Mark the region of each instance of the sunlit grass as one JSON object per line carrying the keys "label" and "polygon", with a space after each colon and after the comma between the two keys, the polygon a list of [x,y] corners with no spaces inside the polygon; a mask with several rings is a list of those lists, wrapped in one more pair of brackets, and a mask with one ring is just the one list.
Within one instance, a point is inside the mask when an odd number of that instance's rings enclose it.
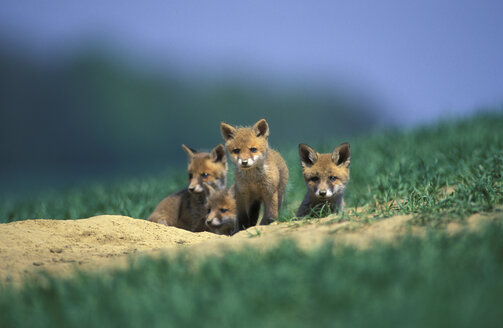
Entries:
{"label": "sunlit grass", "polygon": [[502,318],[503,292],[503,225],[492,223],[478,233],[448,236],[444,233],[432,232],[425,238],[406,237],[397,244],[377,244],[364,252],[348,247],[333,248],[331,243],[310,252],[303,251],[290,242],[286,242],[264,253],[257,250],[228,251],[225,256],[209,256],[196,263],[183,253],[174,259],[144,259],[134,264],[128,269],[106,274],[82,273],[68,279],[48,277],[29,282],[22,288],[0,287],[0,327],[96,327],[100,326],[127,327],[303,327],[322,326],[367,327],[500,327]]}
{"label": "sunlit grass", "polygon": [[[492,113],[456,122],[447,122],[406,132],[386,132],[349,140],[352,150],[351,179],[346,192],[346,211],[331,218],[332,222],[358,220],[363,223],[398,214],[414,214],[414,223],[428,225],[427,238],[405,237],[396,244],[377,244],[365,251],[329,244],[312,251],[301,251],[294,243],[286,242],[266,252],[251,249],[227,252],[224,256],[209,256],[196,262],[184,253],[173,259],[142,259],[127,269],[105,274],[81,273],[64,280],[50,276],[28,281],[20,288],[0,285],[0,327],[78,327],[101,326],[132,327],[190,327],[194,326],[243,327],[303,327],[308,326],[393,327],[499,327],[503,319],[503,235],[502,214],[479,232],[450,236],[436,228],[451,220],[461,220],[475,212],[498,211],[503,203],[503,113]],[[138,177],[112,183],[94,183],[63,192],[49,192],[27,199],[6,198],[0,201],[0,217],[2,222],[33,218],[75,219],[102,214],[117,214],[145,219],[164,196],[185,186],[185,172],[169,172],[145,178]],[[295,212],[306,192],[295,144],[281,149],[290,169],[290,179],[279,221],[296,221]],[[329,152],[345,139],[328,144],[312,145],[320,152]],[[321,208],[313,211],[306,221],[328,214]],[[261,238],[261,231],[250,229],[249,238]]]}
{"label": "sunlit grass", "polygon": [[[437,215],[449,217],[463,217],[475,212],[492,210],[503,201],[502,177],[503,173],[503,113],[483,114],[457,122],[446,122],[406,132],[397,131],[364,136],[350,140],[352,153],[351,178],[345,196],[346,208],[362,207],[369,216],[384,217],[399,214],[417,214],[424,222]],[[181,171],[154,175],[146,178],[135,177],[112,183],[98,182],[62,192],[50,192],[26,199],[5,199],[0,202],[0,221],[5,222],[29,218],[75,219],[104,214],[117,214],[146,219],[161,199],[171,193],[186,186],[185,172]],[[290,169],[290,178],[280,220],[287,221],[292,219],[306,191],[297,152],[297,144],[279,147]],[[335,146],[346,140],[336,140],[329,144],[313,145],[319,152],[331,152]],[[232,183],[232,164],[230,170]]]}

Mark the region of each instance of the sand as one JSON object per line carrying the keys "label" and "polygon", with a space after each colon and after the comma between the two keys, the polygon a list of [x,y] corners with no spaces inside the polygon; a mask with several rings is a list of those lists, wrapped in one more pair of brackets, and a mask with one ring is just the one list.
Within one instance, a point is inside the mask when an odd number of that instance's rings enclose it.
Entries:
{"label": "sand", "polygon": [[[307,249],[319,246],[323,241],[332,240],[335,245],[352,245],[359,248],[371,247],[374,241],[392,242],[407,233],[422,235],[426,229],[410,225],[411,215],[396,216],[368,223],[354,221],[338,222],[336,217],[331,217],[309,221],[305,220],[286,223],[274,223],[268,226],[258,226],[242,231],[231,237],[218,235],[207,232],[195,233],[142,220],[123,216],[104,215],[78,220],[57,220],[39,219],[0,224],[0,282],[18,283],[31,276],[36,276],[39,271],[46,271],[58,276],[69,276],[75,269],[94,271],[125,267],[130,261],[141,256],[157,256],[161,254],[173,255],[183,249],[196,256],[225,254],[225,250],[234,250],[246,247],[255,247],[259,249],[268,249],[286,238],[295,240],[301,248]],[[476,214],[467,219],[465,224],[451,223],[447,226],[448,233],[458,233],[466,229],[475,229],[482,222],[493,219],[496,215]]]}

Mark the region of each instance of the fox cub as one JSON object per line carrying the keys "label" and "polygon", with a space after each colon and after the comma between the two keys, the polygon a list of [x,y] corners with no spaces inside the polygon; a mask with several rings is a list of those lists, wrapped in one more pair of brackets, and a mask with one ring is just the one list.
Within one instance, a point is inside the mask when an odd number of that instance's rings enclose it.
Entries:
{"label": "fox cub", "polygon": [[343,197],[347,182],[349,181],[349,169],[351,157],[349,143],[343,143],[335,148],[332,154],[320,154],[306,144],[299,144],[299,154],[302,167],[303,173],[307,188],[307,192],[303,201],[298,209],[297,216],[302,217],[308,215],[312,209],[328,202],[331,212],[343,211],[344,207],[344,202]]}
{"label": "fox cub", "polygon": [[207,184],[218,190],[226,188],[227,164],[224,145],[219,144],[209,153],[200,153],[184,145],[181,146],[187,154],[188,158],[188,178],[189,184],[188,188],[184,189],[169,196],[160,202],[149,218],[150,221],[176,227],[195,232],[206,231],[205,223],[206,211],[205,207],[206,195],[204,191],[203,184]]}
{"label": "fox cub", "polygon": [[205,222],[208,230],[217,234],[232,235],[239,230],[236,213],[236,207],[234,186],[228,189],[222,190],[216,190],[210,185],[205,184],[204,187],[207,197],[206,206],[207,213]]}
{"label": "fox cub", "polygon": [[225,123],[221,122],[221,132],[231,159],[236,164],[235,179],[235,188],[237,212],[239,227],[247,228],[257,224],[261,204],[264,203],[264,213],[260,224],[268,224],[277,218],[288,179],[288,169],[281,155],[268,147],[269,126],[265,119],[261,119],[251,127],[243,127],[237,128]]}

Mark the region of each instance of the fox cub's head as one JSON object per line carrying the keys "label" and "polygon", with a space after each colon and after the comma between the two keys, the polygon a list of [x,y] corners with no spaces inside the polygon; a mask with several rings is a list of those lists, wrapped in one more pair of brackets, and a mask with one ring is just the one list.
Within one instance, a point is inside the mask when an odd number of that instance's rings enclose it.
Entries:
{"label": "fox cub's head", "polygon": [[223,145],[219,144],[209,153],[198,152],[184,145],[182,147],[188,155],[188,179],[189,183],[188,190],[192,193],[200,193],[204,191],[203,187],[203,183],[206,183],[218,190],[225,188],[226,184],[227,166],[225,150]]}
{"label": "fox cub's head", "polygon": [[217,191],[209,185],[204,184],[204,188],[207,196],[206,206],[207,214],[205,223],[209,230],[215,233],[220,234],[231,235],[238,231],[238,223],[236,215],[236,205],[234,188]]}
{"label": "fox cub's head", "polygon": [[268,147],[268,143],[267,139],[269,135],[269,128],[266,119],[261,119],[251,127],[236,128],[228,124],[221,122],[221,132],[225,141],[225,145],[229,153],[231,158],[239,168],[246,169],[253,167],[258,163],[262,163],[265,157]]}
{"label": "fox cub's head", "polygon": [[343,194],[347,183],[349,179],[349,169],[351,156],[350,151],[350,144],[344,143],[335,148],[332,154],[320,154],[306,144],[299,144],[299,154],[303,171],[304,178],[309,192],[315,198],[321,200],[328,200],[333,197],[339,196]]}

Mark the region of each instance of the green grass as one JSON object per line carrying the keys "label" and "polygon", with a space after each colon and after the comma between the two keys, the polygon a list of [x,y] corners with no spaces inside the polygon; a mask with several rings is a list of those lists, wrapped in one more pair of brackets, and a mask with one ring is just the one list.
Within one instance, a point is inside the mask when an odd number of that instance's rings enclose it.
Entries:
{"label": "green grass", "polygon": [[195,263],[183,253],[174,259],[144,259],[132,265],[129,269],[107,274],[80,274],[65,280],[49,277],[27,283],[22,289],[6,286],[0,289],[0,327],[192,327],[303,327],[310,326],[378,327],[500,327],[503,317],[503,227],[500,222],[490,224],[479,232],[449,237],[443,233],[432,232],[425,238],[406,237],[396,245],[378,244],[368,250],[360,251],[347,247],[333,248],[330,243],[310,252],[300,251],[294,243],[286,242],[264,253],[255,250],[229,251],[224,257],[210,256]]}
{"label": "green grass", "polygon": [[[475,212],[494,210],[497,205],[503,203],[503,112],[481,115],[456,122],[446,122],[405,132],[398,131],[365,136],[350,141],[352,150],[351,177],[345,196],[347,207],[363,207],[363,212],[359,215],[370,215],[377,218],[400,214],[416,214],[419,223],[431,222],[440,217],[449,220],[453,218],[463,218]],[[290,171],[292,176],[288,199],[292,201],[287,206],[290,211],[282,216],[285,221],[292,216],[306,189],[300,187],[303,183],[296,153],[292,150],[288,155]],[[344,140],[339,140],[333,144],[314,145],[319,152],[331,152],[334,147]],[[446,195],[444,190],[449,187],[454,188],[454,193]],[[387,207],[393,201],[396,205]]]}
{"label": "green grass", "polygon": [[[438,223],[435,218],[442,217],[447,219],[462,218],[474,212],[490,211],[503,202],[503,187],[502,183],[503,169],[503,111],[492,113],[486,113],[456,122],[446,122],[409,131],[378,133],[349,140],[336,140],[332,143],[313,145],[318,152],[331,152],[335,146],[344,141],[350,141],[352,150],[351,179],[347,189],[345,199],[348,207],[364,207],[364,214],[376,218],[399,214],[416,214],[419,223]],[[185,171],[164,173],[142,178],[132,178],[112,183],[97,182],[63,192],[49,192],[26,199],[5,197],[0,202],[0,223],[30,218],[74,219],[103,214],[119,214],[139,218],[147,218],[162,198],[186,186]],[[302,176],[297,151],[297,143],[279,149],[285,158],[290,170],[290,179],[280,220],[287,221],[293,218],[306,190]],[[454,187],[454,193],[447,195],[442,191],[449,187]],[[394,200],[396,205],[388,206]]]}
{"label": "green grass", "polygon": [[0,206],[0,222],[6,222],[36,218],[59,219],[76,219],[105,214],[111,214],[124,215],[137,218],[147,218],[161,199],[169,194],[182,188],[186,183],[186,174],[174,173],[161,173],[157,176],[143,179],[131,178],[125,181],[117,181],[110,183],[91,182],[78,188],[71,189],[64,192],[50,190],[42,194],[25,199],[17,197],[13,199],[7,198]]}
{"label": "green grass", "polygon": [[[0,327],[83,327],[94,326],[139,327],[190,327],[194,326],[243,327],[311,326],[394,327],[500,327],[503,319],[503,232],[501,206],[503,202],[503,112],[482,114],[455,122],[446,122],[409,131],[378,133],[350,140],[336,140],[332,143],[313,145],[319,152],[329,152],[342,141],[350,141],[352,151],[351,180],[346,193],[347,208],[360,207],[360,212],[350,210],[333,220],[361,218],[369,221],[397,214],[415,214],[415,224],[425,224],[430,232],[426,238],[407,237],[395,244],[377,244],[365,251],[327,245],[309,252],[302,251],[289,241],[264,253],[256,250],[228,251],[224,257],[210,256],[196,262],[183,253],[174,259],[142,259],[127,269],[113,272],[79,273],[67,279],[44,276],[26,282],[20,288],[9,285],[0,286]],[[161,198],[185,185],[185,172],[167,172],[161,174],[111,183],[98,182],[63,192],[54,191],[26,199],[7,197],[0,200],[0,223],[31,218],[75,219],[102,214],[119,214],[146,219]],[[287,161],[291,176],[280,220],[291,221],[305,192],[296,145],[279,149]],[[500,218],[477,233],[468,233],[449,237],[437,227],[451,220],[461,220],[472,213],[493,211]],[[250,237],[262,238],[258,230],[250,232]]]}

